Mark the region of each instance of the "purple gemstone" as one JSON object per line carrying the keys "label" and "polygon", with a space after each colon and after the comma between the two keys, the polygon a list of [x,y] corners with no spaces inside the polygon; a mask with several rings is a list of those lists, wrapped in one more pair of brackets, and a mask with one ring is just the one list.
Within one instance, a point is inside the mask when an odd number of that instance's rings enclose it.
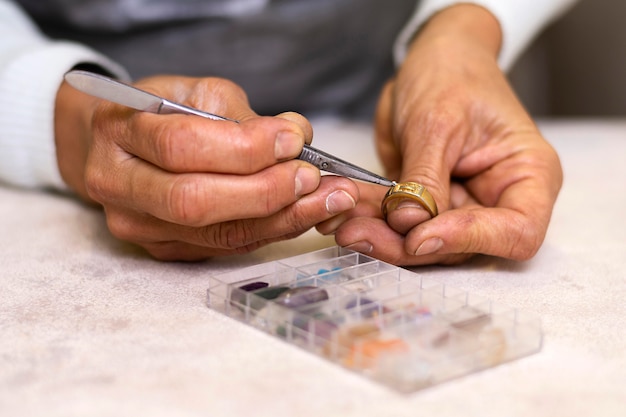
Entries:
{"label": "purple gemstone", "polygon": [[265,282],[257,281],[258,282],[253,282],[242,286],[238,288],[240,289],[247,292],[255,291],[269,286],[269,283]]}
{"label": "purple gemstone", "polygon": [[309,304],[317,303],[318,302],[328,300],[329,298],[327,291],[313,286],[305,286],[301,287],[297,287],[289,289],[276,298],[276,303],[291,308],[299,308]]}

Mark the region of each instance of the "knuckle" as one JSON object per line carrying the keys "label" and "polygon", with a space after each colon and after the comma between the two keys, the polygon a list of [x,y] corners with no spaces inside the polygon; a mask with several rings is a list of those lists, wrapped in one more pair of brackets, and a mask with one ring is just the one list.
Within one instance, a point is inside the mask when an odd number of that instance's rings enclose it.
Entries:
{"label": "knuckle", "polygon": [[237,95],[237,98],[247,100],[247,96],[244,90],[239,85],[232,81],[228,79],[219,77],[211,77],[206,79],[206,80],[210,85],[211,90],[215,91],[219,95],[220,93],[227,96]]}
{"label": "knuckle", "polygon": [[105,115],[101,108],[106,106],[101,104],[94,113],[92,120],[93,131],[91,147],[87,156],[83,177],[85,187],[89,197],[96,201],[101,203],[110,199],[114,199],[120,194],[122,187],[115,177],[118,171],[120,162],[118,159],[119,155],[125,152],[118,143],[124,135],[124,133],[118,123],[112,123],[109,117]]}
{"label": "knuckle", "polygon": [[476,255],[472,253],[467,253],[463,254],[457,254],[447,255],[437,261],[437,263],[441,265],[452,266],[463,264]]}
{"label": "knuckle", "polygon": [[101,102],[96,108],[93,113],[91,120],[92,130],[95,132],[101,132],[105,130],[110,128],[110,121],[107,115],[107,111],[110,107],[110,103]]}
{"label": "knuckle", "polygon": [[157,123],[153,128],[149,135],[155,139],[154,142],[156,159],[155,163],[159,166],[170,171],[184,171],[186,166],[190,164],[194,164],[194,161],[189,159],[194,157],[194,153],[190,153],[186,152],[188,139],[194,137],[195,133],[188,123],[183,123],[169,122],[167,123]]}
{"label": "knuckle", "polygon": [[169,215],[175,223],[182,224],[194,227],[203,226],[212,212],[214,212],[215,204],[215,196],[208,190],[212,189],[197,175],[180,175],[172,185],[167,198]]}
{"label": "knuckle", "polygon": [[446,106],[435,106],[427,111],[421,112],[413,117],[406,117],[406,123],[399,125],[399,134],[406,136],[417,133],[424,138],[430,138],[433,144],[442,142],[440,138],[452,136],[459,128],[463,126],[463,116],[453,109]]}
{"label": "knuckle", "polygon": [[485,238],[487,238],[487,234],[482,232],[483,229],[480,226],[478,217],[472,209],[464,212],[462,216],[459,216],[455,228],[458,230],[463,230],[467,233],[466,237],[458,242],[462,244],[457,252],[462,254],[485,253],[489,252],[488,242],[485,242]]}
{"label": "knuckle", "polygon": [[544,239],[544,233],[541,232],[541,228],[531,223],[519,221],[515,223],[515,234],[518,238],[512,243],[507,257],[514,260],[523,261],[531,259],[538,251]]}
{"label": "knuckle", "polygon": [[155,154],[155,163],[161,167],[170,170],[176,165],[176,161],[178,157],[176,154],[177,147],[176,146],[178,134],[178,129],[173,129],[168,124],[162,123],[157,123],[151,130],[149,134],[150,137],[154,138]]}
{"label": "knuckle", "polygon": [[237,155],[237,165],[236,169],[238,173],[252,173],[261,167],[261,163],[264,158],[260,157],[261,148],[258,146],[258,142],[250,139],[259,137],[259,133],[256,129],[244,128],[242,127],[235,136],[230,138],[230,145],[232,148],[232,152]]}
{"label": "knuckle", "polygon": [[244,90],[234,82],[224,78],[216,77],[206,77],[198,79],[192,90],[189,98],[189,102],[191,106],[217,113],[228,111],[227,107],[229,102],[236,101],[248,104],[248,98]]}
{"label": "knuckle", "polygon": [[[287,177],[284,172],[277,171],[278,168],[264,171],[259,174],[255,182],[253,203],[247,208],[248,217],[266,217],[275,213],[294,201],[295,201],[295,195],[294,186],[285,183]],[[293,195],[293,199],[288,198]]]}
{"label": "knuckle", "polygon": [[157,260],[166,262],[171,261],[175,261],[179,260],[178,256],[169,247],[161,246],[147,246],[143,248],[148,252],[151,257]]}
{"label": "knuckle", "polygon": [[[432,193],[432,192],[437,190],[441,190],[442,186],[440,181],[441,175],[437,168],[429,165],[423,165],[414,168],[419,169],[419,178],[409,178],[409,180],[418,182],[420,184],[426,187],[428,191]],[[406,168],[410,169],[413,167],[408,167]]]}
{"label": "knuckle", "polygon": [[134,241],[137,235],[137,226],[131,222],[128,217],[114,210],[107,210],[106,217],[107,226],[112,235],[117,238],[124,241]]}
{"label": "knuckle", "polygon": [[110,198],[114,193],[114,188],[113,186],[114,182],[107,180],[107,174],[103,171],[93,165],[87,164],[85,171],[84,178],[85,188],[89,197],[95,201],[102,203]]}
{"label": "knuckle", "polygon": [[265,176],[263,183],[263,191],[260,195],[261,199],[259,202],[259,206],[262,207],[261,215],[268,215],[274,213],[277,209],[281,207],[280,201],[282,193],[281,192],[281,188],[277,178],[273,176]]}
{"label": "knuckle", "polygon": [[241,169],[246,173],[256,172],[266,167],[275,162],[275,148],[278,131],[294,131],[292,124],[289,122],[278,122],[278,119],[271,117],[258,117],[253,119],[245,120],[236,126],[229,138],[229,143],[234,152],[237,154],[237,162]]}
{"label": "knuckle", "polygon": [[200,240],[205,244],[212,247],[223,249],[250,251],[246,249],[256,241],[256,232],[250,221],[241,220],[239,221],[233,221],[216,224],[209,227],[197,229],[200,236]]}
{"label": "knuckle", "polygon": [[101,102],[94,111],[91,118],[91,125],[93,136],[93,140],[94,144],[106,145],[112,141],[119,141],[127,136],[129,115],[132,114],[132,110],[109,102]]}
{"label": "knuckle", "polygon": [[301,233],[313,227],[315,223],[318,223],[320,219],[317,221],[312,222],[309,217],[309,215],[299,208],[297,204],[290,206],[294,209],[288,209],[283,211],[282,215],[281,224],[284,224],[287,229],[283,231],[286,233]]}
{"label": "knuckle", "polygon": [[426,125],[430,131],[434,136],[441,137],[447,136],[450,132],[454,130],[459,122],[457,116],[447,109],[441,109],[427,113]]}
{"label": "knuckle", "polygon": [[185,250],[180,247],[182,245],[178,242],[157,242],[155,243],[141,245],[148,253],[152,257],[157,260],[162,261],[172,261],[187,260],[188,256],[185,256]]}
{"label": "knuckle", "polygon": [[503,257],[511,260],[522,261],[531,259],[538,251],[542,243],[545,234],[542,228],[520,214],[508,217],[505,222],[497,222],[481,226],[481,220],[471,209],[458,219],[457,230],[465,230],[467,234],[462,246],[458,248],[456,255],[461,255],[465,256],[478,253]]}

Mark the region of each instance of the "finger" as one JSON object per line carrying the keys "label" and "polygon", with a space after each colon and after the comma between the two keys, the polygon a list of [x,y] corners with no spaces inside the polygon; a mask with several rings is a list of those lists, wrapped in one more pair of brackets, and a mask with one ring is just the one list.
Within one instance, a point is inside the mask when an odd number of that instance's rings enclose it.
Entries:
{"label": "finger", "polygon": [[203,246],[181,241],[167,241],[141,242],[137,244],[147,251],[149,255],[158,260],[165,261],[199,261],[208,259],[219,256],[225,256],[240,255],[252,252],[268,244],[287,239],[291,239],[296,237],[300,234],[294,234],[266,240],[253,242],[249,244],[235,248],[219,248]]}
{"label": "finger", "polygon": [[88,169],[86,176],[86,184],[90,197],[104,205],[118,205],[135,211],[147,213],[168,222],[191,226],[202,226],[235,219],[262,217],[268,216],[293,203],[299,197],[315,190],[320,183],[320,173],[315,167],[301,161],[290,161],[275,165],[251,176],[205,174],[201,173],[173,174],[161,170],[134,158],[123,162],[117,170],[109,171]]}
{"label": "finger", "polygon": [[[505,207],[486,208],[477,204],[469,194],[461,192],[460,187],[455,187],[453,195],[454,204],[459,204],[460,208],[446,211],[430,221],[415,226],[405,237],[389,228],[385,230],[384,226],[377,224],[371,219],[356,218],[342,224],[335,234],[338,244],[346,245],[350,248],[399,265],[452,264],[462,262],[476,254],[484,254],[516,260],[527,260],[537,252],[544,238],[551,210],[549,201],[535,205],[528,205],[524,211]],[[511,204],[510,198],[514,198],[523,190],[513,186],[509,195],[503,196],[503,204]]]}
{"label": "finger", "polygon": [[[319,188],[314,192],[303,197],[291,205],[271,216],[239,222],[230,222],[219,229],[219,233],[208,239],[206,244],[225,245],[229,247],[242,247],[247,245],[251,242],[260,242],[264,244],[278,240],[282,240],[296,236],[308,230],[318,223],[351,209],[355,206],[359,198],[358,188],[350,180],[339,177],[323,177]],[[225,237],[229,237],[227,242]]]}
{"label": "finger", "polygon": [[[136,86],[180,103],[239,121],[238,123],[211,120],[196,116],[166,115],[156,115],[138,112],[126,112],[124,117],[114,110],[122,106],[100,106],[94,118],[95,131],[102,132],[105,138],[112,139],[129,154],[139,157],[171,172],[192,172],[197,171],[247,174],[258,171],[277,162],[293,158],[299,155],[305,140],[310,140],[310,127],[303,117],[260,117],[250,109],[246,94],[240,87],[230,81],[219,78],[200,78],[161,76],[141,80]],[[113,123],[118,120],[126,120],[127,124]]]}
{"label": "finger", "polygon": [[[115,139],[119,147],[129,154],[140,158],[170,172],[207,172],[241,174],[248,174],[257,172],[278,162],[297,157],[300,153],[305,140],[305,134],[298,124],[285,119],[269,117],[256,117],[237,123],[226,121],[217,121],[194,116],[178,115],[157,115],[146,113],[136,113],[130,118],[126,129],[116,134]],[[108,127],[101,124],[96,127],[106,136]],[[109,123],[107,119],[101,123]]]}
{"label": "finger", "polygon": [[[526,187],[532,187],[517,195],[517,204],[521,208],[529,204],[527,198],[531,198],[533,202],[540,198],[554,201],[562,183],[562,172],[558,155],[548,143],[543,141],[539,142],[535,137],[533,141],[534,148],[521,149],[507,156],[495,163],[488,169],[465,181],[464,185],[483,205],[488,206],[503,205],[500,201],[502,196],[508,188],[520,182],[525,180]],[[540,194],[531,196],[531,192]]]}
{"label": "finger", "polygon": [[[243,255],[254,251],[274,241],[256,242],[246,246],[235,249],[219,249],[190,244],[185,242],[171,241],[166,242],[158,242],[146,244],[142,247],[154,258],[161,261],[200,261],[209,259],[215,257],[222,256]],[[294,235],[292,238],[298,237]],[[278,238],[276,241],[282,240]]]}
{"label": "finger", "polygon": [[222,256],[247,253],[274,241],[296,237],[305,231],[290,231],[283,235],[246,240],[246,237],[251,237],[248,231],[252,231],[252,220],[234,221],[198,228],[169,223],[144,213],[139,213],[123,209],[114,208],[106,210],[107,225],[111,233],[120,240],[130,242],[144,248],[154,257],[161,260],[198,260],[216,256]]}
{"label": "finger", "polygon": [[[233,250],[227,250],[210,248],[177,241],[165,241],[161,242],[151,242],[140,245],[154,258],[161,261],[199,261],[209,259],[213,257],[234,255],[240,253]],[[256,250],[251,248],[250,251]]]}
{"label": "finger", "polygon": [[[349,220],[340,226],[335,233],[335,239],[338,245],[366,254],[396,265],[401,264],[402,258],[407,255],[404,249],[404,237],[391,229],[382,219],[376,219],[364,217],[357,217]],[[385,242],[381,245],[377,242]]]}
{"label": "finger", "polygon": [[[490,208],[470,206],[446,212],[429,222],[421,224],[412,230],[407,236],[406,251],[417,255],[461,253],[478,253],[502,257],[515,260],[526,260],[531,258],[539,249],[544,239],[551,213],[553,199],[544,192],[526,184],[531,180],[525,180],[508,189],[502,196],[497,207]],[[520,206],[517,194],[526,195],[525,191],[530,193],[535,200],[527,199],[525,204]]]}
{"label": "finger", "polygon": [[395,265],[404,265],[455,264],[466,260],[472,255],[460,254],[434,254],[422,256],[415,256],[407,253],[405,249],[406,245],[406,238],[392,229],[381,219],[358,217],[348,221],[339,228],[335,235],[336,242],[341,246],[360,252]]}
{"label": "finger", "polygon": [[[366,218],[377,216],[369,214],[360,208],[364,203],[363,195],[368,195],[364,192],[357,208],[341,215],[350,217],[345,219],[337,228],[335,235],[338,244],[397,265],[457,264],[467,260],[474,254],[437,254],[415,255],[415,250],[406,249],[414,242],[390,228],[386,222]],[[451,208],[457,208],[462,207],[466,209],[472,209],[480,207],[470,194],[460,184],[451,183]],[[351,216],[359,210],[363,211],[359,215]],[[371,204],[371,211],[376,210],[375,205]],[[375,197],[370,203],[376,200]],[[410,237],[415,239],[415,235]],[[417,228],[425,226],[421,225]]]}
{"label": "finger", "polygon": [[415,226],[422,223],[427,220],[431,219],[431,215],[416,201],[409,199],[403,199],[398,201],[397,205],[390,204],[391,208],[388,210],[386,220],[389,226],[398,233],[405,235]]}
{"label": "finger", "polygon": [[[422,206],[411,200],[403,200],[394,209],[389,211],[387,218],[388,223],[393,224],[393,229],[397,232],[403,235],[408,234],[411,229],[423,222],[424,214],[424,210]],[[478,205],[477,201],[467,190],[464,186],[456,182],[451,182],[450,187],[449,208],[457,208],[463,206]]]}
{"label": "finger", "polygon": [[425,223],[413,229],[407,237],[406,248],[417,256],[425,256],[455,254],[483,254],[497,256],[515,260],[526,260],[531,258],[536,252],[540,246],[544,236],[542,228],[532,224],[520,213],[511,210],[500,208],[485,208],[473,210],[452,210],[443,214],[431,222]]}
{"label": "finger", "polygon": [[[403,160],[400,182],[415,182],[424,186],[432,196],[440,212],[444,211],[449,207],[450,189],[450,175],[454,165],[460,156],[463,145],[468,135],[473,134],[465,128],[463,111],[450,108],[442,109],[435,107],[417,112],[398,127],[397,135],[399,135]],[[395,209],[388,212],[387,223],[395,230],[401,233],[406,233],[410,228],[431,218],[430,214],[416,201],[409,199],[399,200]]]}
{"label": "finger", "polygon": [[[407,252],[420,254],[431,253],[480,253],[518,260],[526,260],[533,256],[541,246],[550,220],[552,209],[562,182],[562,177],[558,157],[547,143],[532,150],[520,151],[496,164],[490,169],[463,183],[470,194],[460,187],[453,188],[452,199],[452,206],[461,208],[447,212],[427,223],[421,224],[407,235]],[[535,152],[539,149],[539,155]]]}
{"label": "finger", "polygon": [[[372,255],[398,264],[415,265],[435,263],[442,264],[452,264],[464,261],[475,254],[484,254],[518,260],[525,260],[530,258],[536,253],[544,239],[554,200],[558,191],[558,187],[548,187],[531,177],[512,185],[500,196],[498,208],[486,208],[478,203],[461,185],[453,183],[451,190],[451,205],[453,209],[446,211],[430,221],[419,224],[409,231],[404,240],[400,234],[395,238],[381,227],[376,230],[355,222],[346,222],[335,235],[339,244],[352,245],[359,251],[366,250]],[[402,248],[398,239],[402,239]]]}
{"label": "finger", "polygon": [[376,185],[361,183],[356,183],[358,187],[360,197],[358,203],[354,209],[342,213],[316,225],[316,230],[323,235],[329,235],[334,233],[340,226],[351,218],[360,217],[382,218],[381,205],[380,203],[387,189]]}
{"label": "finger", "polygon": [[451,182],[450,187],[450,209],[452,209],[464,207],[468,208],[470,207],[475,208],[480,206],[476,199],[468,191],[465,186],[457,182]]}
{"label": "finger", "polygon": [[[193,253],[216,254],[247,252],[271,242],[296,237],[317,223],[354,207],[358,198],[358,189],[351,181],[340,177],[325,177],[317,190],[277,213],[266,218],[237,220],[197,228],[169,223],[149,215],[128,210],[107,209],[107,222],[112,234],[120,239],[136,243],[146,248],[161,248],[158,258],[181,256],[174,254],[167,255],[165,248],[172,246],[174,242],[205,248],[205,251],[194,250]],[[160,245],[171,241],[172,245]]]}
{"label": "finger", "polygon": [[309,144],[312,142],[313,134],[313,129],[311,123],[303,116],[298,113],[294,112],[283,112],[275,117],[288,120],[298,125],[303,134],[306,143]]}

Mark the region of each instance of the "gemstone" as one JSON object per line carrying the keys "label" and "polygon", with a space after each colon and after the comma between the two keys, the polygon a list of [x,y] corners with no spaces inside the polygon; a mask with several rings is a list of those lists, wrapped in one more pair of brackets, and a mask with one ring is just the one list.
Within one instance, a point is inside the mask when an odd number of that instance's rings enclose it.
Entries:
{"label": "gemstone", "polygon": [[286,307],[296,309],[311,304],[327,300],[329,299],[327,291],[313,286],[304,286],[292,288],[280,294],[274,301],[278,304]]}
{"label": "gemstone", "polygon": [[239,289],[240,289],[247,292],[255,291],[269,286],[269,283],[260,281],[256,281],[239,287]]}
{"label": "gemstone", "polygon": [[410,349],[404,340],[397,338],[392,338],[390,339],[370,339],[361,341],[351,346],[350,351],[344,362],[347,367],[366,368],[373,366],[381,354],[406,352]]}
{"label": "gemstone", "polygon": [[258,296],[268,300],[272,300],[277,298],[290,289],[289,287],[279,286],[274,287],[268,287],[255,291],[254,294]]}
{"label": "gemstone", "polygon": [[[254,311],[260,310],[267,302],[253,296],[256,296],[266,300],[272,300],[276,298],[284,292],[290,289],[288,287],[280,286],[272,287],[262,284],[268,284],[263,282],[254,282],[232,290],[231,296],[231,302],[240,309],[245,309],[247,305]],[[255,287],[259,289],[254,290]]]}

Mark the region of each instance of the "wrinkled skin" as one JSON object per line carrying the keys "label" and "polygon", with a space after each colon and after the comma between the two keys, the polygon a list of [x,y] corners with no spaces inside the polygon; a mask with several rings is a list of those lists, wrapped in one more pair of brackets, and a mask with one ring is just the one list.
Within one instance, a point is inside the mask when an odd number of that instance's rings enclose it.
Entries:
{"label": "wrinkled skin", "polygon": [[[249,252],[273,241],[292,238],[343,211],[354,207],[359,197],[357,186],[346,178],[333,177],[321,178],[318,170],[307,163],[294,159],[300,152],[304,143],[312,140],[312,129],[307,120],[295,113],[287,113],[273,117],[260,117],[250,109],[244,92],[230,81],[213,78],[203,79],[161,76],[139,81],[138,87],[179,102],[240,121],[240,123],[216,121],[186,115],[158,115],[139,112],[114,104],[90,98],[64,84],[57,97],[57,117],[65,121],[57,124],[57,153],[61,172],[66,182],[86,200],[98,203],[104,208],[109,229],[116,237],[142,246],[155,258],[165,260],[198,260],[214,256]],[[67,123],[66,114],[75,114],[75,123]]]}
{"label": "wrinkled skin", "polygon": [[[386,190],[370,185],[361,185],[361,200],[355,209],[317,226],[321,233],[335,233],[337,242],[395,264],[406,265],[459,263],[478,253],[525,261],[535,254],[543,242],[553,207],[562,182],[562,172],[558,156],[541,134],[512,91],[497,64],[497,48],[490,33],[484,33],[489,24],[480,20],[493,19],[486,11],[474,6],[468,6],[455,16],[451,9],[434,17],[414,41],[406,61],[396,77],[387,84],[381,96],[376,118],[376,145],[389,178],[420,183],[427,187],[437,203],[440,215],[432,219],[415,201],[404,200],[388,214],[387,224],[381,217],[380,203]],[[473,20],[467,20],[472,13],[478,13]]]}
{"label": "wrinkled skin", "polygon": [[241,121],[236,123],[179,115],[157,115],[138,112],[86,96],[63,83],[57,95],[55,114],[55,135],[60,172],[67,184],[83,199],[103,206],[110,231],[118,238],[140,245],[158,260],[197,260],[219,255],[246,253],[271,242],[292,238],[315,226],[322,233],[335,235],[337,243],[399,265],[454,264],[479,253],[519,260],[531,258],[542,244],[563,177],[559,160],[513,93],[496,61],[501,39],[499,24],[485,8],[461,3],[439,12],[423,27],[410,46],[406,60],[382,92],[375,120],[377,149],[389,177],[401,182],[412,181],[425,185],[437,203],[440,214],[433,219],[414,202],[405,199],[383,220],[380,205],[386,188],[337,177],[322,177],[314,167],[294,159],[312,138],[311,124],[296,113],[261,118],[250,109],[245,93],[226,79],[161,76],[139,81],[138,86],[168,99]]}

